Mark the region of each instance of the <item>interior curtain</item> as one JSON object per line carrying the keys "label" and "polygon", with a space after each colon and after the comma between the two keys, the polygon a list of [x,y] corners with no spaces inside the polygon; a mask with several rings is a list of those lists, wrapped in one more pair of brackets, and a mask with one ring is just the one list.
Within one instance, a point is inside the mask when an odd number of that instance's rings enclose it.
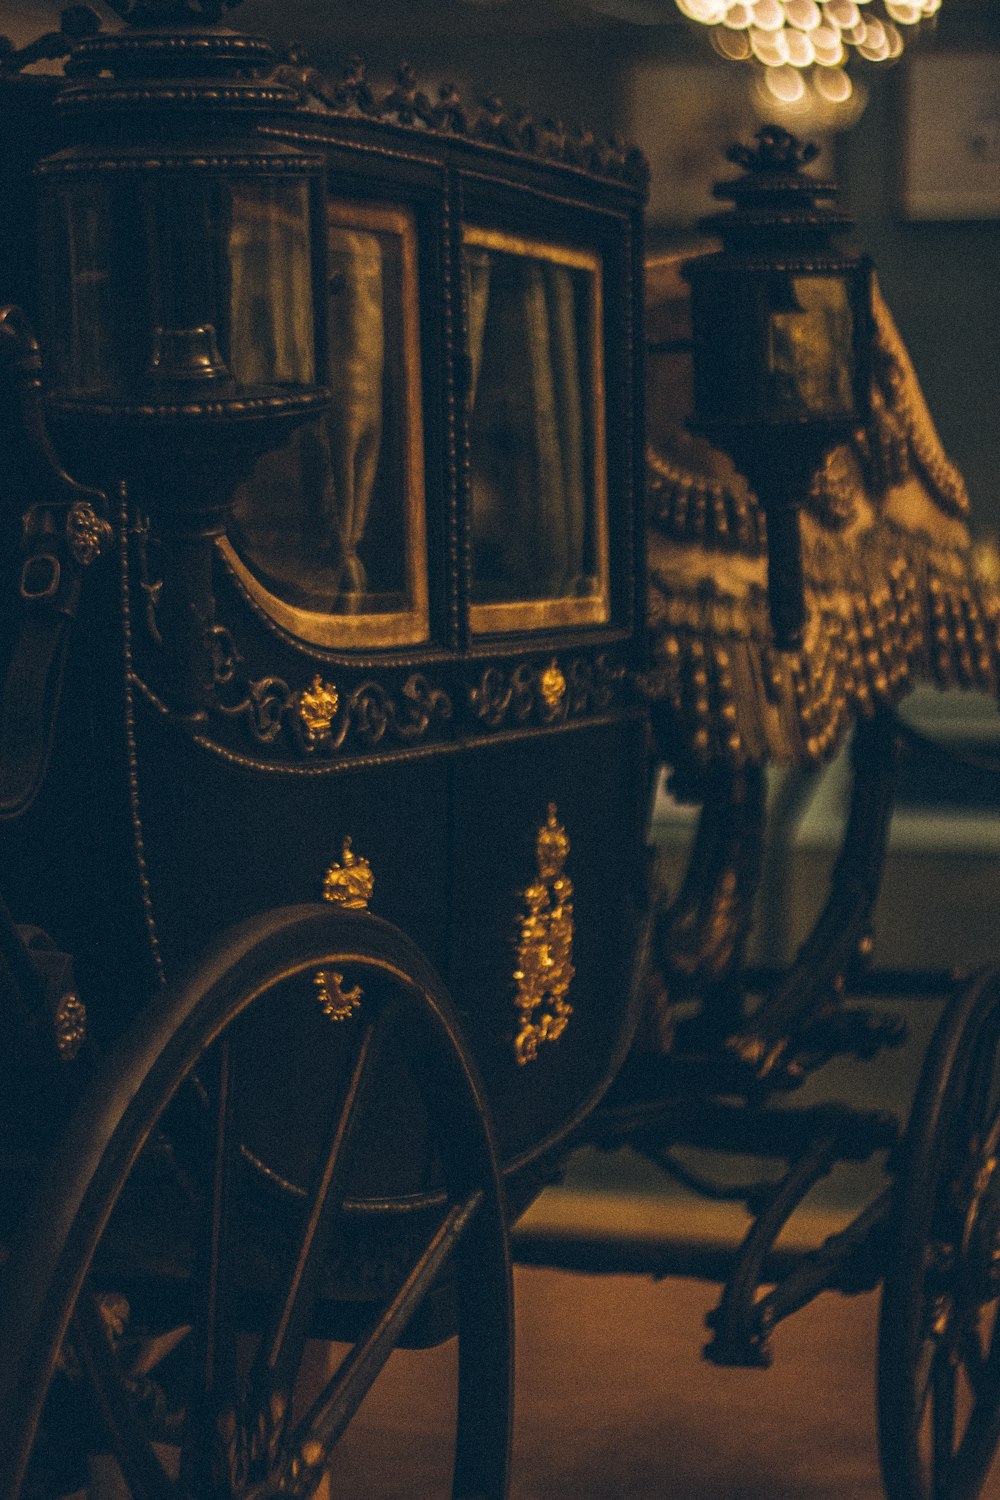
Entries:
{"label": "interior curtain", "polygon": [[469,352],[469,386],[467,398],[470,411],[475,408],[477,390],[482,363],[483,347],[489,299],[491,264],[488,249],[468,247],[465,253],[466,298]]}
{"label": "interior curtain", "polygon": [[304,184],[277,184],[233,187],[228,249],[230,290],[232,370],[243,384],[268,384],[316,378],[313,367],[313,295],[307,219],[297,194],[306,192]]}
{"label": "interior curtain", "polygon": [[574,288],[568,267],[535,262],[530,267],[528,331],[531,345],[535,395],[536,435],[539,456],[541,523],[546,545],[549,585],[555,593],[573,592],[582,569],[586,502],[583,419]]}
{"label": "interior curtain", "polygon": [[560,597],[577,591],[583,570],[587,506],[585,421],[578,342],[577,291],[570,268],[532,257],[504,255],[517,274],[491,277],[491,254],[472,250],[466,256],[471,408],[481,405],[480,421],[473,423],[473,529],[476,540],[498,553],[502,578],[478,580],[488,594],[494,582],[508,598]]}
{"label": "interior curtain", "polygon": [[339,552],[334,578],[335,610],[360,610],[367,585],[365,569],[357,551],[364,537],[375,484],[382,442],[385,339],[383,300],[383,255],[375,233],[331,226],[327,237],[331,277],[329,386],[333,403],[326,423],[329,439],[332,485],[328,486],[325,503],[334,507],[333,521]]}

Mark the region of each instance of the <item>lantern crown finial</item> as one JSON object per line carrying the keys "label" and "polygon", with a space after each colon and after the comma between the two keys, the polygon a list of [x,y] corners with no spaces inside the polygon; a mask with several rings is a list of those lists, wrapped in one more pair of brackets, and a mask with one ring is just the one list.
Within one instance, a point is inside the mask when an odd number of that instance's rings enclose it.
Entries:
{"label": "lantern crown finial", "polygon": [[819,146],[813,142],[804,142],[782,127],[772,124],[764,127],[756,133],[757,147],[738,143],[730,146],[726,153],[727,160],[751,173],[796,173],[819,156]]}
{"label": "lantern crown finial", "polygon": [[800,245],[805,237],[819,248],[827,244],[829,235],[848,228],[854,223],[851,215],[830,202],[837,197],[837,184],[804,169],[819,156],[819,147],[812,142],[804,142],[780,126],[770,125],[757,132],[755,144],[733,144],[726,152],[727,160],[743,168],[741,175],[714,184],[713,197],[734,204],[734,210],[715,214],[701,220],[699,227],[710,233],[721,235],[726,248],[754,253],[790,241]]}

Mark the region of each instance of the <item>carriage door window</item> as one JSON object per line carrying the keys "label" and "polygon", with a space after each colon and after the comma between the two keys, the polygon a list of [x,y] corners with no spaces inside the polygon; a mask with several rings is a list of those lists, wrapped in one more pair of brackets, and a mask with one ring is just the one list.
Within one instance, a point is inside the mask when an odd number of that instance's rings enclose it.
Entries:
{"label": "carriage door window", "polygon": [[467,225],[463,232],[466,305],[468,314],[470,495],[472,544],[472,629],[481,634],[608,621],[609,607],[601,259],[596,253]]}
{"label": "carriage door window", "polygon": [[428,609],[416,237],[412,213],[392,206],[335,202],[328,207],[328,268],[329,368],[324,377],[332,396],[330,415],[299,429],[284,449],[261,459],[249,481],[238,492],[224,556],[252,598],[286,629],[307,641],[335,648],[405,645],[428,638]]}

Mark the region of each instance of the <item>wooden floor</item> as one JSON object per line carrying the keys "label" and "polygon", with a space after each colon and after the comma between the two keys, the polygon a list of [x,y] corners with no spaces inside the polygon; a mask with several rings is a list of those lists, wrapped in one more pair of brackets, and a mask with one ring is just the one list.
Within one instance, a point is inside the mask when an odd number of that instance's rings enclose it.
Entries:
{"label": "wooden floor", "polygon": [[[713,1304],[717,1288],[702,1281],[675,1279],[660,1283],[636,1276],[597,1276],[520,1266],[515,1273],[518,1327],[515,1428],[511,1500],[882,1500],[876,1452],[874,1390],[877,1295],[846,1299],[827,1293],[777,1331],[773,1367],[768,1371],[719,1369],[701,1360],[705,1313]],[[395,1353],[343,1440],[321,1500],[446,1500],[450,1493],[450,1414],[454,1392],[454,1347]],[[73,1500],[129,1500],[115,1465],[102,1465],[89,1492]],[[1000,1500],[1000,1472],[995,1468],[982,1500]],[[330,1347],[313,1345],[317,1363],[328,1366]]]}
{"label": "wooden floor", "polygon": [[[512,1500],[875,1500],[882,1495],[875,1447],[874,1370],[877,1298],[825,1295],[777,1331],[774,1365],[769,1371],[721,1370],[701,1360],[705,1316],[716,1288],[690,1279],[657,1283],[635,1276],[592,1276],[523,1267],[515,1272],[518,1326],[517,1402]],[[331,1494],[361,1500],[439,1500],[448,1495],[446,1446],[439,1423],[443,1392],[450,1382],[452,1354],[446,1349],[424,1354],[396,1354],[382,1377],[381,1402],[353,1425],[331,1479]],[[995,1474],[985,1494],[1000,1500],[1000,1475]]]}

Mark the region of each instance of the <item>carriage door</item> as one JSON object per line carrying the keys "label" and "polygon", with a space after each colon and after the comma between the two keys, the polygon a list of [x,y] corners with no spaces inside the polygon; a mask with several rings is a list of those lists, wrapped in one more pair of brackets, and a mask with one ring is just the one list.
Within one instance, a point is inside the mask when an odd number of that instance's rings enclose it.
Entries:
{"label": "carriage door", "polygon": [[622,1033],[636,924],[642,788],[640,720],[627,706],[626,630],[618,626],[612,574],[617,530],[628,525],[627,486],[608,487],[612,453],[622,474],[623,397],[608,398],[607,275],[605,244],[593,233],[491,228],[471,221],[462,229],[469,377],[466,408],[467,512],[471,558],[468,621],[472,661],[467,687],[473,745],[456,766],[452,987],[474,1041],[494,1105],[506,1160],[532,1153],[559,1131],[601,1082]]}

